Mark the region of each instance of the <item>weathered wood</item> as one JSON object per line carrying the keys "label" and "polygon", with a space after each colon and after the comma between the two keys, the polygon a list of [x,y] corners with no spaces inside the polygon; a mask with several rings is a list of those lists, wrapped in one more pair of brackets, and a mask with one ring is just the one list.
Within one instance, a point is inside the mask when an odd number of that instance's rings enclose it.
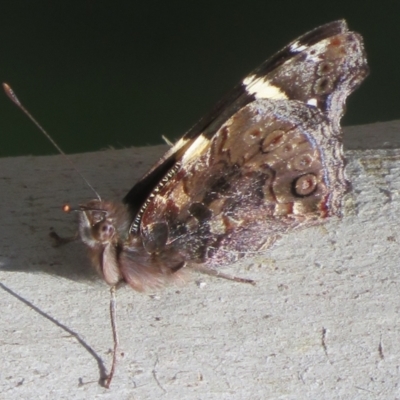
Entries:
{"label": "weathered wood", "polygon": [[[348,167],[347,174],[353,185],[353,192],[346,197],[345,216],[341,221],[333,220],[323,227],[312,228],[283,237],[272,249],[226,271],[257,280],[257,287],[197,275],[186,286],[169,288],[153,296],[138,294],[127,288],[118,291],[118,320],[121,345],[124,355],[119,364],[111,390],[106,390],[97,384],[101,371],[101,359],[109,367],[112,339],[108,314],[109,293],[106,287],[93,276],[82,244],[76,243],[57,249],[51,247],[48,236],[51,226],[63,235],[74,234],[76,216],[63,214],[60,206],[66,202],[77,204],[94,197],[61,156],[0,159],[1,206],[0,211],[0,275],[1,339],[0,397],[6,399],[32,398],[87,399],[97,397],[115,399],[256,399],[279,398],[283,399],[394,398],[399,396],[400,324],[400,263],[398,259],[400,235],[400,148],[400,120],[346,129]],[[116,150],[71,156],[77,166],[104,198],[120,198],[162,153],[166,146]],[[80,336],[81,343],[73,336],[73,332]]]}

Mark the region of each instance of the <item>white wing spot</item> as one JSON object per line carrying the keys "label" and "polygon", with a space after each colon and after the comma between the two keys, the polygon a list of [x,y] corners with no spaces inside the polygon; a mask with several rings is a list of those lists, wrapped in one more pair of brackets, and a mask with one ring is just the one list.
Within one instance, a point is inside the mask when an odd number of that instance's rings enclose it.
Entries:
{"label": "white wing spot", "polygon": [[290,45],[289,50],[294,53],[298,53],[303,51],[307,49],[308,47],[308,46],[300,44],[300,42],[296,41]]}
{"label": "white wing spot", "polygon": [[260,78],[258,78],[254,75],[252,75],[247,77],[242,81],[248,93],[254,95],[258,99],[288,99],[288,97],[279,87],[272,84],[267,80]]}
{"label": "white wing spot", "polygon": [[171,147],[170,152],[175,152],[186,144],[189,139],[183,137],[183,138],[180,139]]}
{"label": "white wing spot", "polygon": [[200,156],[203,151],[209,144],[210,140],[207,138],[202,134],[196,139],[193,143],[185,152],[182,158],[183,163],[185,163],[189,162],[192,158]]}
{"label": "white wing spot", "polygon": [[318,103],[317,104],[317,100],[316,98],[312,98],[308,100],[307,103],[309,105],[314,106],[316,107]]}

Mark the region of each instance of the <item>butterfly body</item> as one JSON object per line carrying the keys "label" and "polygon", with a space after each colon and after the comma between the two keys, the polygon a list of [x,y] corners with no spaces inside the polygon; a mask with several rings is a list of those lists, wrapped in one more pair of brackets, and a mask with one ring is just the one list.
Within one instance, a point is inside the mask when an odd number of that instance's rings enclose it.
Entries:
{"label": "butterfly body", "polygon": [[342,199],[348,185],[344,175],[344,163],[340,124],[346,98],[366,77],[368,70],[361,36],[348,30],[344,21],[336,21],[309,32],[290,44],[250,74],[225,97],[215,108],[180,139],[131,190],[120,204],[95,200],[81,207],[80,232],[83,241],[90,249],[93,262],[99,272],[111,286],[123,280],[136,290],[154,289],[180,278],[185,266],[213,271],[224,265],[232,263],[247,253],[268,247],[281,235],[293,230],[322,223],[328,217],[341,215]]}

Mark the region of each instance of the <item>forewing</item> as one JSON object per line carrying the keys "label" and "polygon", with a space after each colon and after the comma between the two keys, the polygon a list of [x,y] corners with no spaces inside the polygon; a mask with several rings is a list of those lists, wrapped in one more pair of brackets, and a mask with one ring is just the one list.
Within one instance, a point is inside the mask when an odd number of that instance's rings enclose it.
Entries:
{"label": "forewing", "polygon": [[243,107],[257,99],[282,99],[299,100],[317,107],[330,117],[334,133],[339,135],[339,122],[343,112],[344,101],[348,95],[364,78],[368,71],[361,37],[353,32],[349,32],[345,21],[334,21],[313,30],[298,38],[266,61],[244,79],[178,141],[129,192],[124,199],[134,216],[156,186],[175,164],[180,162],[187,152],[197,151],[199,143],[203,144],[205,139],[210,140],[226,121]]}

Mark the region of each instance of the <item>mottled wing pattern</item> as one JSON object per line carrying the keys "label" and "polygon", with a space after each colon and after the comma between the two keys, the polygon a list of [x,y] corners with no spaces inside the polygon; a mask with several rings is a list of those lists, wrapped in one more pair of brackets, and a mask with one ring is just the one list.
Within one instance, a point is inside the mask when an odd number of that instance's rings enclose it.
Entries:
{"label": "mottled wing pattern", "polygon": [[215,268],[234,261],[243,255],[271,245],[279,235],[299,228],[322,223],[326,217],[341,214],[342,198],[347,186],[345,177],[340,125],[346,98],[366,77],[368,69],[361,36],[348,30],[345,21],[336,21],[320,27],[300,37],[261,65],[238,84],[214,109],[187,132],[131,190],[120,204],[97,199],[80,206],[80,237],[89,248],[93,264],[109,285],[116,285],[123,280],[137,291],[159,288],[182,277],[182,266],[189,264],[200,271],[216,275]]}
{"label": "mottled wing pattern", "polygon": [[315,106],[328,116],[334,134],[340,134],[340,120],[344,112],[345,101],[349,94],[358,87],[368,74],[368,68],[361,35],[346,30],[340,33],[327,37],[308,47],[303,41],[297,40],[288,47],[293,55],[279,67],[263,75],[263,65],[253,74],[249,74],[243,81],[248,84],[247,90],[258,98],[300,100],[306,104]]}
{"label": "mottled wing pattern", "polygon": [[[194,125],[149,171],[125,196],[124,201],[130,208],[132,215],[136,215],[138,211],[160,181],[188,151],[191,152],[204,142],[204,138],[211,139],[224,123],[239,110],[256,99],[283,99],[298,100],[315,105],[331,118],[333,129],[338,135],[340,118],[343,112],[343,104],[350,91],[360,83],[367,74],[367,66],[360,36],[353,32],[349,32],[345,21],[341,20],[329,23],[313,30],[298,38],[259,66],[237,85],[207,114]],[[138,225],[140,218],[133,224]]]}
{"label": "mottled wing pattern", "polygon": [[144,247],[150,253],[160,254],[165,253],[180,254],[182,260],[211,265],[222,265],[236,260],[242,253],[258,249],[273,242],[278,235],[304,225],[310,225],[327,216],[340,214],[340,202],[346,187],[346,182],[343,175],[343,162],[341,144],[333,135],[329,123],[323,113],[298,101],[272,100],[258,100],[243,108],[225,123],[207,146],[191,160],[184,160],[183,165],[153,199],[147,207],[142,219],[141,231]]}
{"label": "mottled wing pattern", "polygon": [[280,234],[299,227],[320,223],[325,217],[341,214],[341,204],[347,185],[344,175],[344,165],[340,129],[340,122],[346,98],[364,80],[368,70],[361,37],[353,32],[349,32],[343,20],[316,29],[293,42],[246,77],[240,86],[243,90],[233,103],[234,112],[221,109],[199,135],[192,137],[191,143],[175,162],[141,208],[130,230],[141,234],[144,247],[149,254],[174,254],[177,259],[210,265],[222,265],[233,261],[244,252],[268,246]]}

